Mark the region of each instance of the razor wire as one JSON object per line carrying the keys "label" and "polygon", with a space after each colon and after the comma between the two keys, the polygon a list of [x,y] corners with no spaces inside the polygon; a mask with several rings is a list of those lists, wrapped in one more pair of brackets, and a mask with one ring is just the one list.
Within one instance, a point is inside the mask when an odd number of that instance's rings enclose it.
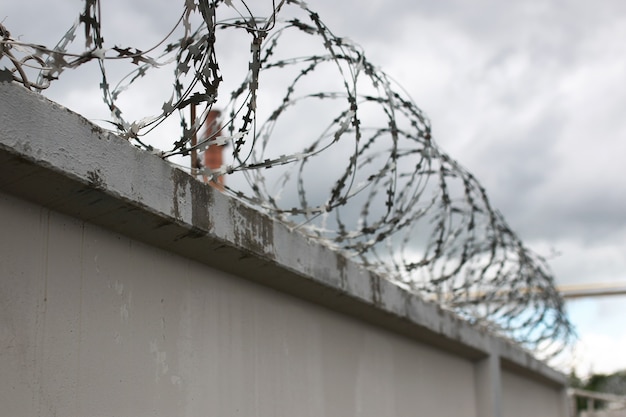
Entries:
{"label": "razor wire", "polygon": [[[85,0],[83,12],[57,45],[51,48],[15,40],[1,24],[0,82],[14,81],[36,91],[44,90],[67,70],[95,61],[101,74],[100,90],[117,134],[139,147],[168,159],[202,151],[211,146],[228,146],[229,162],[217,169],[196,166],[208,179],[229,176],[223,191],[254,206],[311,238],[342,252],[365,267],[453,311],[473,323],[483,325],[538,352],[554,352],[567,345],[574,334],[546,260],[529,250],[492,205],[478,180],[434,144],[428,119],[406,93],[383,71],[372,64],[357,45],[333,34],[306,2],[295,0],[274,1],[268,17],[257,17],[246,2],[185,0],[177,23],[160,42],[145,51],[129,46],[107,46],[104,41],[99,0]],[[149,72],[167,67],[173,68],[172,88],[162,105],[160,113],[137,120],[128,119],[119,102],[122,95]],[[247,66],[243,80],[222,101],[223,73],[217,51],[234,34],[245,37],[247,48],[239,51]],[[182,131],[167,150],[158,149],[146,139],[147,134],[177,113]],[[112,60],[132,65],[134,69],[112,86],[107,68]],[[223,110],[222,128],[207,133],[202,129],[209,112],[218,107]],[[69,49],[82,29],[85,40],[84,50],[70,53]],[[187,111],[193,105],[201,110],[192,121]],[[194,136],[204,133],[205,137],[196,142]]]}

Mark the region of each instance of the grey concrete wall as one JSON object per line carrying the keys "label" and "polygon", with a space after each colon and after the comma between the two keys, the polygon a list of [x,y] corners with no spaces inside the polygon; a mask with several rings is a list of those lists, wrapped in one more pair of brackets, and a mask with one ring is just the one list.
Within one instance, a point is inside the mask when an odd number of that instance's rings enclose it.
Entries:
{"label": "grey concrete wall", "polygon": [[565,393],[562,387],[557,385],[535,380],[505,368],[502,373],[502,415],[505,417],[514,417],[537,416],[568,415],[568,403],[564,398]]}
{"label": "grey concrete wall", "polygon": [[0,228],[12,239],[3,239],[0,248],[7,262],[2,262],[0,291],[2,347],[0,403],[6,416],[235,416],[407,416],[421,410],[429,415],[476,416],[472,362],[421,344],[391,332],[217,270],[89,224],[4,195],[0,197]]}
{"label": "grey concrete wall", "polygon": [[[501,416],[565,416],[564,377],[516,346],[466,322],[368,272],[328,248],[310,242],[280,224],[194,180],[153,155],[139,151],[74,114],[16,85],[0,83],[0,402],[3,415],[18,416],[279,416]],[[525,398],[532,398],[535,408],[527,408]]]}

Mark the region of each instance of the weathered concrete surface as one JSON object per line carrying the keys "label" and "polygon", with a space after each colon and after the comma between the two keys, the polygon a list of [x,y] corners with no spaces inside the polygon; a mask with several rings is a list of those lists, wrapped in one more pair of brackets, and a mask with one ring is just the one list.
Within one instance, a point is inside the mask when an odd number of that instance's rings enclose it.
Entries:
{"label": "weathered concrete surface", "polygon": [[[0,83],[0,190],[42,206],[39,216],[56,216],[55,212],[66,213],[85,229],[94,224],[124,236],[131,248],[142,242],[208,266],[219,273],[245,278],[347,315],[334,315],[348,321],[349,315],[362,320],[358,326],[370,323],[413,339],[421,349],[437,348],[441,355],[478,368],[469,379],[497,390],[500,369],[492,364],[502,363],[549,385],[562,386],[565,378],[513,345],[469,325],[453,315],[362,269],[326,247],[311,242],[271,219],[199,182],[153,155],[133,148],[127,142],[96,127],[81,117],[16,85]],[[41,285],[34,277],[32,292],[12,276],[40,277],[43,270],[49,277],[50,259],[47,253],[38,266],[8,263],[0,277],[14,283],[7,290],[35,294],[34,336],[27,341],[37,344],[41,335],[37,326],[50,315],[41,302]],[[114,272],[125,279],[144,273],[141,288],[149,288],[150,279],[167,280],[168,286],[185,287],[188,278],[176,268],[191,268],[184,263],[175,268],[165,268],[167,275],[140,257],[126,260],[144,265],[141,269],[120,267]],[[474,397],[479,399],[478,410],[491,410],[483,415],[500,415],[500,394],[491,392],[478,392],[471,388]],[[86,258],[79,257],[74,250],[58,253],[59,259],[76,257],[75,261],[84,266]],[[2,239],[10,248],[15,231]],[[74,249],[84,254],[85,248],[74,241]],[[78,317],[82,317],[82,307],[76,307]],[[59,249],[50,244],[41,250]],[[50,223],[40,222],[39,227],[50,227]],[[82,306],[87,301],[78,293]],[[74,313],[64,313],[70,321]],[[149,307],[142,316],[149,318]],[[493,365],[484,369],[485,360]]]}
{"label": "weathered concrete surface", "polygon": [[0,228],[14,238],[0,240],[0,250],[9,260],[0,267],[0,343],[0,402],[3,416],[312,416],[409,416],[414,414],[476,417],[472,362],[300,299],[210,268],[203,264],[0,193]]}
{"label": "weathered concrete surface", "polygon": [[508,369],[504,369],[501,376],[502,382],[502,417],[511,417],[567,415],[568,406],[564,392],[564,388],[551,384],[543,382],[539,382],[535,379],[530,379],[522,375],[512,372]]}

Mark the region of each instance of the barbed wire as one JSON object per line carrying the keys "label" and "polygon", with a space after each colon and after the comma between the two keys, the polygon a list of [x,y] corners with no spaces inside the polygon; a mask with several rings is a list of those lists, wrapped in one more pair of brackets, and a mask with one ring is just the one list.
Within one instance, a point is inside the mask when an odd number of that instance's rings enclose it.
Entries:
{"label": "barbed wire", "polygon": [[[86,0],[82,13],[54,48],[17,41],[3,25],[0,58],[10,65],[0,71],[0,81],[16,81],[33,90],[44,90],[67,70],[95,61],[101,74],[100,90],[117,133],[141,148],[170,159],[204,150],[213,145],[229,145],[229,162],[216,169],[203,166],[201,173],[211,179],[230,175],[222,190],[264,211],[310,237],[343,252],[366,267],[423,296],[449,308],[470,321],[493,329],[537,351],[552,352],[568,344],[574,334],[546,261],[526,247],[490,203],[486,192],[476,178],[436,146],[431,136],[431,127],[425,115],[390,77],[367,60],[363,51],[348,39],[336,36],[303,1],[283,0],[273,3],[270,16],[259,19],[245,2],[186,0],[178,22],[159,43],[147,50],[123,46],[106,47],[102,34],[100,1]],[[119,102],[120,96],[150,71],[173,66],[173,88],[158,114],[137,120],[127,120]],[[228,44],[233,34],[246,37],[249,50],[238,51],[248,61],[244,78],[223,102],[219,100],[223,79],[217,51],[220,42]],[[159,150],[145,139],[147,134],[177,112],[182,132],[169,149]],[[194,142],[211,110],[218,105],[223,109],[223,127]],[[120,60],[135,68],[112,87],[106,64]],[[82,28],[86,48],[78,54],[67,51]],[[202,109],[192,121],[186,114],[191,105]]]}

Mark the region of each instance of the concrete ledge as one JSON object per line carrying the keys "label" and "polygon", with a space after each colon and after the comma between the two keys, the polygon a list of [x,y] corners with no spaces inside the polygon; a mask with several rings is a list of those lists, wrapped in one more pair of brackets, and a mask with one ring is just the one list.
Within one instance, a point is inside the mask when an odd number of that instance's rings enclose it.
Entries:
{"label": "concrete ledge", "polygon": [[136,149],[126,141],[97,127],[82,117],[18,85],[0,82],[0,189],[12,194],[206,264],[362,319],[464,357],[476,360],[495,354],[509,366],[522,368],[544,380],[563,385],[565,378],[516,346],[470,325],[453,314],[423,300],[382,278],[362,269],[336,252],[310,241],[270,218],[198,181],[152,154]]}

